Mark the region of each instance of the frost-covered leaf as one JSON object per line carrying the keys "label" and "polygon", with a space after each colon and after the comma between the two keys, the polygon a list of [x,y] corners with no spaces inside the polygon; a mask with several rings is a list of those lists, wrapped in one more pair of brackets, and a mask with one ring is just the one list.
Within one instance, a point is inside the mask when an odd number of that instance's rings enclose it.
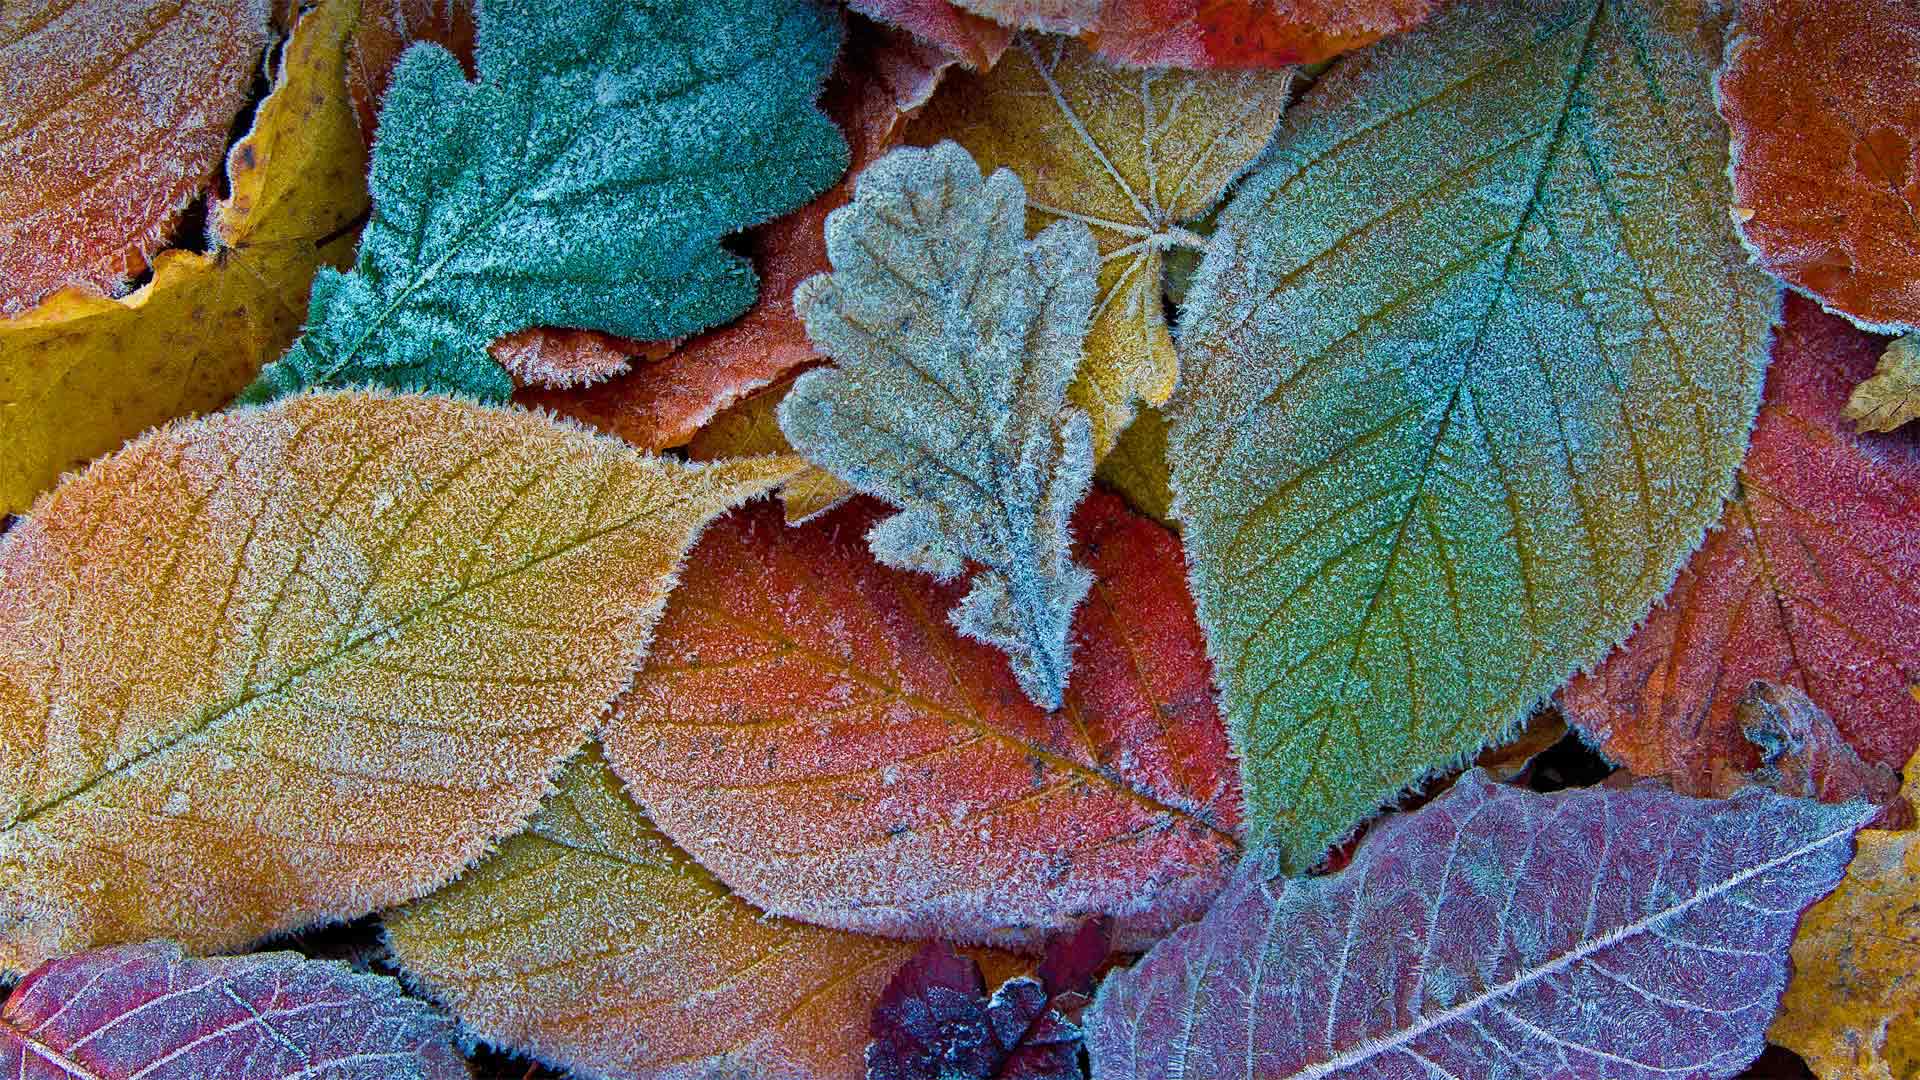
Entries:
{"label": "frost-covered leaf", "polygon": [[370,146],[374,139],[378,107],[391,81],[393,70],[405,48],[419,41],[431,41],[443,46],[471,67],[476,32],[473,0],[361,0],[360,13],[348,50],[346,85],[364,141]]}
{"label": "frost-covered leaf", "polygon": [[707,518],[791,473],[798,459],[758,459],[697,468],[658,459],[530,413],[487,409],[451,399],[352,394],[295,397],[270,409],[241,410],[161,429],[63,483],[0,540],[0,969],[15,970],[74,949],[169,935],[198,950],[223,948],[329,917],[354,917],[434,888],[526,820],[553,773],[629,679],[684,552]]}
{"label": "frost-covered leaf", "polygon": [[1920,329],[1920,157],[1920,94],[1920,9],[1907,0],[1739,0],[1736,35],[1719,83],[1721,109],[1731,129],[1734,219],[1761,266],[1863,327],[1889,332]]}
{"label": "frost-covered leaf", "polygon": [[1060,710],[1047,714],[1025,700],[999,654],[950,630],[939,614],[964,587],[877,566],[860,537],[884,509],[867,499],[794,529],[771,506],[750,508],[716,523],[696,548],[657,630],[650,659],[602,729],[609,759],[659,826],[744,897],[779,916],[888,934],[1029,945],[1085,913],[1111,913],[1126,944],[1137,945],[1200,913],[1236,856],[1237,790],[1175,539],[1097,492],[1074,520],[1095,584],[1074,625],[1079,665]]}
{"label": "frost-covered leaf", "polygon": [[489,345],[489,354],[511,375],[516,386],[564,390],[598,383],[627,372],[636,356],[653,362],[671,353],[678,342],[642,343],[596,331],[534,328],[506,335]]}
{"label": "frost-covered leaf", "polygon": [[46,964],[22,980],[0,1008],[0,1073],[24,1080],[464,1080],[469,1072],[453,1045],[454,1024],[421,1002],[406,998],[395,981],[284,951],[204,960],[188,958],[173,944],[151,943],[96,950]]}
{"label": "frost-covered leaf", "polygon": [[[351,0],[329,0],[300,19],[282,56],[276,86],[256,111],[252,132],[228,154],[228,199],[214,203],[210,217],[212,253],[169,250],[155,258],[153,280],[123,299],[110,299],[87,287],[62,290],[30,310],[0,325],[0,482],[0,511],[22,510],[59,476],[160,422],[224,405],[293,340],[299,329],[309,286],[320,264],[340,264],[351,257],[353,224],[367,206],[363,155],[342,85],[342,42],[354,22]],[[114,6],[92,2],[74,9],[82,14]],[[0,57],[0,82],[14,75]],[[174,21],[203,18],[180,13]]]}
{"label": "frost-covered leaf", "polygon": [[1881,354],[1875,373],[1853,387],[1842,415],[1860,431],[1888,432],[1920,417],[1920,335],[1908,334],[1889,343]]}
{"label": "frost-covered leaf", "polygon": [[1089,29],[1098,19],[1108,0],[952,0],[958,7],[989,18],[1007,27],[1047,31],[1054,33],[1076,33]]}
{"label": "frost-covered leaf", "polygon": [[1266,145],[1288,98],[1291,70],[1223,74],[1128,70],[1109,66],[1073,40],[1023,35],[990,75],[950,78],[912,128],[911,141],[928,144],[950,137],[968,150],[984,170],[1011,169],[1025,185],[1032,228],[1065,218],[1089,224],[1100,250],[1099,291],[1083,364],[1068,396],[1092,421],[1095,458],[1104,458],[1134,413],[1136,399],[1159,406],[1172,394],[1179,370],[1162,299],[1163,255],[1171,247],[1206,243],[1180,225],[1206,212]]}
{"label": "frost-covered leaf", "polygon": [[1071,666],[1069,625],[1091,579],[1070,560],[1068,519],[1090,486],[1093,467],[1088,416],[1065,400],[1081,358],[1094,298],[1096,254],[1085,225],[1062,220],[1024,241],[1024,189],[1006,169],[984,179],[963,148],[945,142],[930,150],[898,149],[861,173],[854,202],[830,215],[826,231],[834,272],[804,281],[793,299],[813,341],[839,365],[803,373],[778,410],[782,431],[799,451],[860,491],[881,497],[902,510],[874,527],[868,541],[876,559],[950,580],[970,562],[981,568],[949,618],[964,634],[1006,651],[1023,691],[1046,709],[1058,708]]}
{"label": "frost-covered leaf", "polygon": [[[689,460],[699,461],[793,452],[778,425],[777,408],[798,376],[789,376],[724,409],[697,433],[686,449]],[[856,494],[853,490],[826,470],[811,465],[782,484],[780,494],[789,524],[798,524],[838,506]]]}
{"label": "frost-covered leaf", "polygon": [[1087,1016],[1087,1041],[1098,1080],[1427,1080],[1431,1078],[1551,1078],[1555,1080],[1707,1079],[1732,1076],[1758,1054],[1787,976],[1787,951],[1802,909],[1834,888],[1852,851],[1851,837],[1873,810],[1860,804],[1831,806],[1750,789],[1729,800],[1694,800],[1651,785],[1540,794],[1495,785],[1476,771],[1421,811],[1389,819],[1369,836],[1348,868],[1316,879],[1272,876],[1251,858],[1205,918],[1159,943],[1138,966],[1108,976]]}
{"label": "frost-covered leaf", "polygon": [[1744,737],[1758,749],[1761,763],[1751,780],[1779,793],[1829,802],[1866,800],[1884,808],[1874,827],[1903,827],[1913,824],[1912,808],[1899,798],[1900,775],[1885,764],[1864,761],[1838,731],[1831,718],[1797,687],[1756,681],[1737,705],[1736,716]]}
{"label": "frost-covered leaf", "polygon": [[974,70],[987,71],[998,62],[1010,43],[1012,31],[989,19],[961,9],[948,0],[847,0],[852,10],[902,29],[946,51]]}
{"label": "frost-covered leaf", "polygon": [[832,14],[806,0],[682,0],[639,6],[620,0],[589,0],[559,5],[532,0],[500,0],[481,6],[476,53],[479,81],[470,83],[457,57],[426,42],[404,53],[382,104],[370,175],[374,206],[352,273],[323,272],[315,282],[306,334],[247,390],[243,399],[259,403],[306,386],[367,385],[452,391],[488,400],[505,400],[512,381],[488,356],[487,346],[503,334],[537,325],[577,326],[647,340],[673,338],[723,322],[748,308],[758,286],[750,264],[719,246],[720,237],[794,208],[838,178],[847,165],[846,144],[812,102],[841,38]]}
{"label": "frost-covered leaf", "polygon": [[[1836,891],[1804,914],[1792,947],[1793,974],[1768,1037],[1801,1055],[1823,1080],[1907,1080],[1920,1074],[1920,971],[1914,964],[1915,943],[1920,940],[1920,833],[1869,830],[1857,836],[1858,851]],[[1907,763],[1905,800],[1920,804],[1920,757]]]}
{"label": "frost-covered leaf", "polygon": [[479,1038],[587,1076],[647,1080],[733,1076],[810,1080],[850,1080],[858,1075],[865,1033],[860,1022],[893,970],[913,953],[913,944],[770,919],[737,897],[664,836],[626,795],[596,749],[574,763],[531,824],[454,884],[386,917],[388,945],[410,979],[453,1009]]}
{"label": "frost-covered leaf", "polygon": [[190,202],[204,192],[219,166],[230,127],[244,102],[269,32],[267,0],[91,0],[81,3],[52,0],[16,0],[0,8],[0,317],[19,314],[70,283],[113,292],[146,267]]}
{"label": "frost-covered leaf", "polygon": [[1158,409],[1143,406],[1121,435],[1113,448],[1100,462],[1095,474],[1098,480],[1122,495],[1132,508],[1176,529],[1179,524],[1171,518],[1170,464],[1167,460],[1167,425],[1164,414]]}
{"label": "frost-covered leaf", "polygon": [[1440,0],[1104,0],[1099,21],[1089,39],[1102,55],[1116,62],[1145,67],[1210,68],[1256,68],[1315,63],[1412,27],[1440,7]]}
{"label": "frost-covered leaf", "polygon": [[1758,750],[1744,736],[1737,706],[1752,681],[1793,685],[1807,694],[1866,761],[1898,769],[1920,746],[1920,453],[1916,433],[1858,434],[1841,417],[1851,387],[1873,369],[1879,341],[1798,296],[1789,296],[1767,377],[1766,393],[1733,498],[1668,595],[1621,647],[1562,691],[1567,716],[1608,754],[1640,775],[1659,777],[1690,794],[1728,794],[1759,764]]}
{"label": "frost-covered leaf", "polygon": [[1270,158],[1229,203],[1187,302],[1181,322],[1182,388],[1169,412],[1175,502],[1246,782],[1250,832],[1278,843],[1297,869],[1398,791],[1513,728],[1544,695],[1623,636],[1663,591],[1722,505],[1757,404],[1774,291],[1734,243],[1726,211],[1723,138],[1710,93],[1719,35],[1665,0],[1473,0],[1335,65],[1287,116]]}

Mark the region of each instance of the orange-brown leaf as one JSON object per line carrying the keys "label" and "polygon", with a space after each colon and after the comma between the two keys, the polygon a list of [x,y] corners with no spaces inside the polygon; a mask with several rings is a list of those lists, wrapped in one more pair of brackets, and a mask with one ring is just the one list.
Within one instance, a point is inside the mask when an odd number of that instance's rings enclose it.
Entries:
{"label": "orange-brown leaf", "polygon": [[432,41],[447,48],[471,69],[476,29],[472,0],[364,0],[348,56],[346,84],[366,144],[372,144],[378,107],[388,85],[393,66],[407,47],[419,41]]}
{"label": "orange-brown leaf", "polygon": [[1089,41],[1107,59],[1138,67],[1224,68],[1256,68],[1315,63],[1412,27],[1441,6],[1438,0],[1132,0],[1107,0]]}

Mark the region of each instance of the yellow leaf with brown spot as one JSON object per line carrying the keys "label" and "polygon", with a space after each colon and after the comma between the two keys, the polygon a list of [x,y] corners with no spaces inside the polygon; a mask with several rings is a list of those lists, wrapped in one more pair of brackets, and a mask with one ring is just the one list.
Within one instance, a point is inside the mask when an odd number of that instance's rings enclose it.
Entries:
{"label": "yellow leaf with brown spot", "polygon": [[195,950],[220,950],[321,919],[354,917],[435,889],[528,818],[557,768],[633,675],[684,552],[710,516],[790,475],[798,459],[761,458],[693,468],[533,413],[491,409],[449,398],[353,393],[302,397],[167,426],[61,484],[0,540],[0,969],[15,971],[78,949],[168,936]]}
{"label": "yellow leaf with brown spot", "polygon": [[[698,461],[794,452],[778,425],[777,408],[801,372],[794,372],[719,412],[694,437],[687,447],[688,458]],[[780,491],[788,524],[800,524],[843,503],[857,493],[854,489],[825,469],[810,464],[786,482]]]}
{"label": "yellow leaf with brown spot", "polygon": [[1861,431],[1887,432],[1920,417],[1920,335],[1909,334],[1893,340],[1882,352],[1875,373],[1855,386],[1841,415]]}
{"label": "yellow leaf with brown spot", "polygon": [[1008,167],[1027,185],[1030,232],[1063,217],[1088,223],[1101,251],[1099,292],[1084,361],[1069,398],[1092,417],[1095,455],[1104,458],[1133,414],[1136,399],[1158,406],[1169,400],[1179,371],[1162,300],[1163,254],[1174,246],[1205,246],[1205,240],[1179,226],[1206,213],[1266,145],[1287,101],[1291,69],[1237,72],[1140,71],[1109,65],[1072,40],[1022,35],[990,74],[951,76],[910,131],[909,140],[925,146],[949,137],[970,151],[985,173]]}
{"label": "yellow leaf with brown spot", "polygon": [[114,299],[87,288],[67,288],[12,320],[0,321],[0,446],[0,511],[20,511],[61,475],[158,423],[222,406],[295,338],[305,315],[308,289],[318,266],[351,261],[354,222],[367,208],[364,152],[342,81],[343,47],[358,6],[350,0],[331,0],[302,18],[287,46],[274,92],[261,104],[252,133],[229,154],[230,197],[210,214],[215,249],[207,254],[171,249],[155,258],[153,279],[127,297]]}

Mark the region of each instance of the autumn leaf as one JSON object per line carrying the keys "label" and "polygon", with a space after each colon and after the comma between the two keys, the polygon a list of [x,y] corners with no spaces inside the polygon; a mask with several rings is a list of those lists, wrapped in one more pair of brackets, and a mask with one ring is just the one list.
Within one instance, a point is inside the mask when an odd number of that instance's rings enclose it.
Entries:
{"label": "autumn leaf", "polygon": [[1170,488],[1170,465],[1167,459],[1167,424],[1163,413],[1151,406],[1139,410],[1130,424],[1121,433],[1113,449],[1100,462],[1096,470],[1096,479],[1123,496],[1132,508],[1172,528],[1178,528],[1178,522],[1172,518],[1172,494]]}
{"label": "autumn leaf", "polygon": [[748,262],[721,249],[719,238],[796,207],[839,177],[847,163],[845,141],[811,103],[840,42],[836,22],[807,0],[684,0],[641,8],[616,0],[596,0],[562,7],[504,0],[480,8],[475,84],[446,49],[423,42],[404,53],[382,103],[369,180],[375,205],[352,273],[325,271],[315,281],[306,333],[241,396],[257,404],[307,386],[373,385],[450,391],[493,402],[506,399],[512,383],[486,349],[505,333],[537,325],[570,326],[647,340],[674,338],[728,320],[747,308],[758,286]]}
{"label": "autumn leaf", "polygon": [[799,528],[787,527],[772,507],[750,509],[717,522],[696,549],[655,635],[650,659],[602,729],[609,760],[660,827],[744,897],[775,914],[847,929],[1013,945],[1031,944],[1089,912],[1112,914],[1123,944],[1138,945],[1199,914],[1236,855],[1239,805],[1176,540],[1097,492],[1074,520],[1095,584],[1075,623],[1076,673],[1059,711],[1044,713],[1025,700],[1000,655],[951,631],[938,614],[965,587],[876,566],[859,539],[881,509],[864,499]]}
{"label": "autumn leaf", "polygon": [[[308,289],[318,267],[350,258],[354,223],[367,206],[362,155],[342,86],[342,44],[354,22],[352,0],[329,0],[300,19],[282,57],[275,88],[258,109],[251,132],[228,157],[229,199],[215,203],[210,214],[211,252],[164,251],[155,259],[153,279],[125,298],[112,300],[87,287],[62,290],[34,309],[0,323],[0,400],[10,404],[0,412],[0,511],[23,510],[61,475],[157,424],[223,406],[298,334]],[[205,17],[176,14],[175,23]],[[89,13],[114,5],[88,4]]]}
{"label": "autumn leaf", "polygon": [[958,7],[993,20],[1007,27],[1047,31],[1053,33],[1076,33],[1090,28],[1098,20],[1106,0],[953,0]]}
{"label": "autumn leaf", "polygon": [[834,1080],[857,1076],[866,1034],[857,1021],[914,945],[768,918],[737,897],[653,826],[622,790],[596,749],[574,763],[525,833],[509,840],[460,881],[386,917],[388,946],[410,979],[451,1008],[477,1037],[584,1075],[655,1079],[732,1075]]}
{"label": "autumn leaf", "polygon": [[1561,691],[1566,714],[1607,753],[1640,775],[1662,777],[1684,793],[1724,795],[1741,785],[1758,763],[1758,752],[1743,735],[1737,706],[1750,683],[1760,680],[1802,689],[1867,762],[1898,768],[1920,747],[1920,594],[1910,568],[1920,564],[1920,444],[1910,435],[1855,434],[1841,417],[1850,388],[1875,366],[1876,339],[1790,295],[1769,370],[1765,396],[1733,498],[1664,601],[1617,651]]}
{"label": "autumn leaf", "polygon": [[149,943],[93,951],[45,964],[16,985],[0,1011],[0,1070],[24,1080],[293,1080],[306,1077],[378,1077],[382,1080],[465,1080],[469,1072],[453,1045],[454,1025],[421,1002],[406,998],[392,979],[353,972],[342,964],[309,960],[289,951],[202,960],[189,958],[170,943]]}
{"label": "autumn leaf", "polygon": [[1881,815],[1870,824],[1878,829],[1913,825],[1913,809],[1899,798],[1900,776],[1887,765],[1863,761],[1853,747],[1844,741],[1830,717],[1796,687],[1756,681],[1741,698],[1735,713],[1745,738],[1759,750],[1761,766],[1752,773],[1752,781],[1780,793],[1829,802],[1865,800],[1882,807]]}
{"label": "autumn leaf", "polygon": [[[1858,852],[1835,892],[1803,915],[1792,949],[1793,974],[1768,1038],[1800,1054],[1823,1080],[1903,1080],[1920,1074],[1920,979],[1912,960],[1920,887],[1920,833],[1870,830],[1858,834]],[[1907,764],[1905,800],[1920,804],[1920,758]]]}
{"label": "autumn leaf", "polygon": [[[726,408],[700,430],[686,448],[689,460],[704,461],[794,452],[778,425],[776,410],[797,377],[793,374]],[[840,505],[856,494],[853,490],[826,470],[811,465],[784,482],[779,492],[788,524],[799,524]]]}
{"label": "autumn leaf", "polygon": [[1089,575],[1069,558],[1068,518],[1089,488],[1093,466],[1087,415],[1066,403],[1093,304],[1095,252],[1085,225],[1060,221],[1024,242],[1022,184],[1006,169],[985,180],[963,149],[947,142],[929,150],[899,149],[862,172],[854,202],[829,217],[827,237],[835,271],[803,281],[793,300],[812,338],[838,365],[802,374],[779,407],[781,431],[801,453],[857,490],[883,498],[902,511],[875,526],[868,544],[881,563],[952,579],[970,562],[982,568],[948,618],[963,634],[1006,651],[1022,690],[1045,709],[1058,708],[1071,665],[1068,636],[1072,614],[1086,593]]}
{"label": "autumn leaf", "polygon": [[1088,40],[1108,60],[1140,67],[1211,68],[1269,68],[1292,64],[1313,64],[1412,27],[1441,6],[1437,0],[1125,0],[1104,0],[1099,20]]}
{"label": "autumn leaf", "polygon": [[419,41],[430,41],[443,46],[471,68],[476,32],[473,0],[361,0],[361,10],[349,47],[345,82],[363,138],[369,147],[373,144],[379,105],[389,85],[395,65],[406,48]]}
{"label": "autumn leaf", "polygon": [[1854,387],[1841,415],[1862,431],[1888,432],[1920,417],[1920,335],[1906,335],[1891,342],[1881,354],[1875,372]]}
{"label": "autumn leaf", "polygon": [[851,10],[899,27],[955,56],[969,67],[978,71],[988,70],[998,62],[1010,43],[1012,32],[994,21],[959,8],[948,0],[847,0]]}
{"label": "autumn leaf", "polygon": [[1719,513],[1757,404],[1774,291],[1733,243],[1709,79],[1720,52],[1716,35],[1678,11],[1645,3],[1473,1],[1338,64],[1289,112],[1268,161],[1242,185],[1221,219],[1181,317],[1182,388],[1169,412],[1173,492],[1248,794],[1250,830],[1301,869],[1395,793],[1515,727],[1544,695],[1627,634]]}
{"label": "autumn leaf", "polygon": [[21,0],[0,11],[0,216],[0,318],[18,315],[67,285],[85,285],[95,294],[115,292],[147,266],[190,203],[206,190],[218,169],[233,119],[242,107],[269,31],[266,0],[97,0],[82,4]]}
{"label": "autumn leaf", "polygon": [[0,963],[8,971],[87,946],[171,935],[195,950],[227,948],[320,919],[353,917],[433,889],[527,819],[556,769],[629,679],[685,549],[709,516],[782,480],[794,459],[759,459],[693,469],[525,412],[492,410],[446,398],[319,395],[169,426],[96,463],[39,501],[30,517],[0,538]]}
{"label": "autumn leaf", "polygon": [[653,363],[671,354],[680,342],[641,343],[597,331],[533,328],[505,335],[488,346],[489,355],[507,371],[516,386],[560,390],[594,385],[627,372],[635,357]]}
{"label": "autumn leaf", "polygon": [[1316,878],[1280,878],[1250,858],[1205,918],[1161,942],[1137,966],[1108,976],[1086,1018],[1088,1047],[1100,1080],[1306,1080],[1310,1078],[1523,1076],[1574,1080],[1730,1077],[1758,1054],[1787,975],[1787,949],[1801,911],[1834,887],[1852,852],[1851,836],[1873,811],[1858,804],[1831,806],[1750,789],[1727,801],[1694,800],[1649,784],[1544,795],[1493,784],[1476,771],[1428,806],[1379,825],[1346,870]]}
{"label": "autumn leaf", "polygon": [[1916,175],[1915,147],[1920,137],[1920,101],[1912,90],[1920,80],[1920,12],[1903,0],[1739,0],[1737,28],[1719,84],[1721,109],[1731,129],[1734,213],[1742,238],[1765,269],[1863,327],[1888,333],[1920,329],[1920,175]]}
{"label": "autumn leaf", "polygon": [[1100,249],[1099,291],[1083,364],[1068,399],[1091,417],[1095,458],[1105,457],[1133,415],[1136,399],[1160,406],[1172,395],[1179,368],[1162,300],[1163,254],[1175,245],[1202,246],[1206,242],[1180,225],[1206,212],[1266,145],[1288,98],[1291,70],[1226,74],[1130,71],[1107,65],[1070,40],[1023,35],[990,75],[950,79],[913,126],[911,140],[927,145],[949,137],[966,148],[986,171],[1009,168],[1026,184],[1030,223],[1035,229],[1054,220],[1076,220],[1089,225]]}

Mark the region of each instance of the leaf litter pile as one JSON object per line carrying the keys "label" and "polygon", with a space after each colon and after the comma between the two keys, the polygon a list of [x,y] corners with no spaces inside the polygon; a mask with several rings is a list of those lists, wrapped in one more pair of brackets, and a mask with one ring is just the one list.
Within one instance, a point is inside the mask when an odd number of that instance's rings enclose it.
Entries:
{"label": "leaf litter pile", "polygon": [[1920,8],[1887,0],[0,0],[0,979],[0,1074],[28,1080],[1517,1080],[1920,1079]]}

